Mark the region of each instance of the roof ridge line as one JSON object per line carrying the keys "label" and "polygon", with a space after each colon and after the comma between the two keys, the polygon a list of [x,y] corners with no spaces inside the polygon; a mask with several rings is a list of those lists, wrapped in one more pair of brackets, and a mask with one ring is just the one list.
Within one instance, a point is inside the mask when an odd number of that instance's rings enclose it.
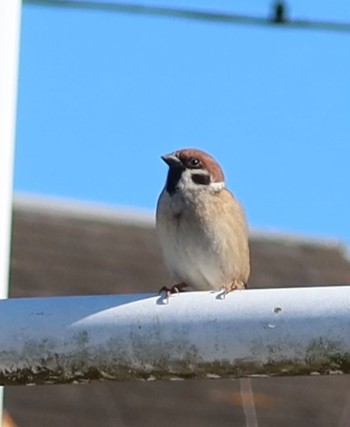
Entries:
{"label": "roof ridge line", "polygon": [[[125,207],[116,205],[45,195],[40,195],[29,193],[15,192],[13,200],[14,207],[18,209],[54,215],[61,215],[68,216],[72,218],[78,218],[128,224],[132,224],[144,227],[154,227],[155,223],[155,215],[154,211],[132,207]],[[250,237],[256,240],[266,240],[280,242],[293,245],[298,244],[302,244],[332,248],[336,248],[342,252],[346,258],[350,261],[350,245],[338,238],[307,235],[295,232],[288,232],[270,228],[254,228],[250,230]]]}
{"label": "roof ridge line", "polygon": [[13,204],[16,209],[24,210],[54,215],[62,215],[74,218],[79,218],[101,220],[119,223],[127,223],[147,227],[153,227],[155,223],[154,212],[150,210],[144,210],[132,207],[124,207],[99,203],[59,197],[26,193],[21,193],[15,192],[13,199]]}

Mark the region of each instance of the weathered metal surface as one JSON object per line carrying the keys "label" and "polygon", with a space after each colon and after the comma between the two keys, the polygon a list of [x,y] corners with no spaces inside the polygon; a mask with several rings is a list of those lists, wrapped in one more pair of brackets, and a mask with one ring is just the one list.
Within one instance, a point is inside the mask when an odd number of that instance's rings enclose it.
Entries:
{"label": "weathered metal surface", "polygon": [[168,304],[164,297],[147,294],[135,295],[13,299],[0,301],[0,383],[7,385],[82,382],[97,379],[123,380],[142,379],[209,378],[253,376],[338,374],[350,372],[350,287],[325,287],[236,291],[223,298],[221,292],[192,292],[172,296]]}

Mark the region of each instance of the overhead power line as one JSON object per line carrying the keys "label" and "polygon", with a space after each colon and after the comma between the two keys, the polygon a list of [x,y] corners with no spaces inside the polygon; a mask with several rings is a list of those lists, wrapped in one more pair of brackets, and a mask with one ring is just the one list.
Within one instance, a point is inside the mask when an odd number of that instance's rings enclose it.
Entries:
{"label": "overhead power line", "polygon": [[350,32],[350,23],[340,22],[302,20],[298,19],[290,20],[284,15],[281,14],[281,2],[276,2],[276,8],[270,16],[266,17],[244,15],[204,10],[198,10],[183,8],[174,8],[126,3],[112,2],[61,0],[22,0],[25,5],[60,8],[94,10],[118,13],[155,16],[174,18],[212,23],[233,24],[264,26],[271,26],[288,29],[294,29],[317,30],[339,32]]}

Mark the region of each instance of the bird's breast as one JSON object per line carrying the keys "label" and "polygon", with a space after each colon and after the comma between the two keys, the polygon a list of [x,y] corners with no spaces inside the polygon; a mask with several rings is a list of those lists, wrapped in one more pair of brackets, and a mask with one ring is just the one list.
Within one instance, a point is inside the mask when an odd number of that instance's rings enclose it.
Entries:
{"label": "bird's breast", "polygon": [[180,197],[177,198],[165,196],[164,200],[160,200],[157,212],[157,229],[166,265],[173,279],[180,282],[184,282],[196,289],[218,289],[224,281],[223,256],[217,249],[215,230],[212,223],[210,228],[207,222],[198,211],[198,202],[195,206]]}

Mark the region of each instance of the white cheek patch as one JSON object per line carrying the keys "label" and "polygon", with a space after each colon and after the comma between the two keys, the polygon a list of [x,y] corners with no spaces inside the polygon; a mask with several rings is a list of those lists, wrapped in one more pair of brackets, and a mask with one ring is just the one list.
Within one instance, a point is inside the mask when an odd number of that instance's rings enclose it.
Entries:
{"label": "white cheek patch", "polygon": [[194,183],[192,179],[192,174],[190,170],[186,169],[187,170],[184,170],[179,181],[179,185],[178,183],[180,189],[185,190],[198,188],[198,184]]}
{"label": "white cheek patch", "polygon": [[204,171],[202,172],[198,170],[193,171],[186,169],[182,174],[179,183],[179,188],[183,190],[190,190],[194,189],[197,190],[205,188],[215,192],[222,190],[225,186],[225,182],[211,182],[207,185],[198,183],[198,177],[196,183],[193,179],[193,174],[198,175],[202,174],[208,177],[208,173]]}

